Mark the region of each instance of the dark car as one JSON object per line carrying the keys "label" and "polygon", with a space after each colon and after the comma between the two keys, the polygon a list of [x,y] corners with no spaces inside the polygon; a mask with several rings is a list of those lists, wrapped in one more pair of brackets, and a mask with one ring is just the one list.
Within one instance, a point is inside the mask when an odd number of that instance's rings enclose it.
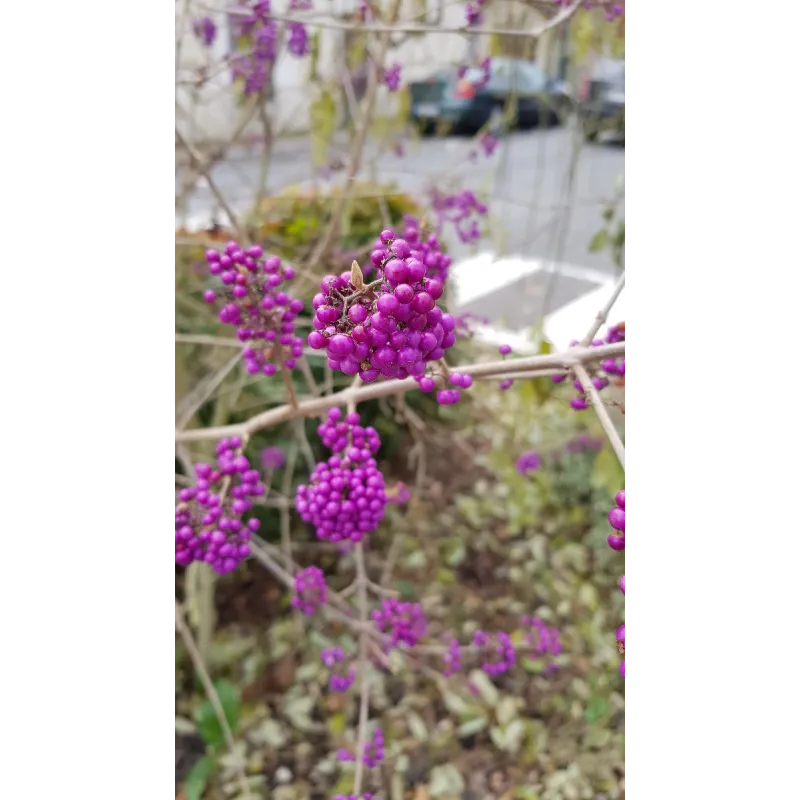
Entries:
{"label": "dark car", "polygon": [[523,129],[556,124],[569,112],[572,103],[566,85],[559,80],[549,79],[537,65],[531,62],[502,58],[491,59],[489,70],[479,67],[469,69],[462,75],[455,69],[442,70],[427,80],[409,83],[412,121],[425,133],[437,129],[458,133],[474,133],[491,123],[500,126],[505,120],[504,113],[511,99],[516,97],[516,114],[506,125]]}
{"label": "dark car", "polygon": [[625,126],[625,68],[624,61],[604,58],[595,63],[579,95],[578,112],[584,134],[588,141],[595,141],[602,132],[611,132],[624,138]]}

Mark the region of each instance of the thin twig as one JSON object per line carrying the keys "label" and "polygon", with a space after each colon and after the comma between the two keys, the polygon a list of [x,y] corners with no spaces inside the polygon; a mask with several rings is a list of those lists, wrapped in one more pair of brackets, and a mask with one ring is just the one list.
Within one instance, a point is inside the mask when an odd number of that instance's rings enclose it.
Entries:
{"label": "thin twig", "polygon": [[[385,24],[363,24],[356,22],[347,22],[334,19],[315,18],[310,16],[269,15],[277,21],[297,22],[323,29],[344,30],[356,30],[367,33],[384,33],[388,34],[405,33],[450,33],[468,36],[500,36],[538,38],[548,31],[567,21],[583,4],[581,0],[561,10],[549,20],[542,24],[529,29],[521,28],[495,28],[480,26],[469,27],[465,25],[457,26],[445,26],[403,23]],[[225,11],[231,15],[246,15],[252,12],[241,8],[230,8]]]}
{"label": "thin twig", "polygon": [[590,344],[594,337],[606,321],[610,312],[620,295],[625,285],[625,274],[624,270],[617,282],[612,293],[603,307],[598,313],[591,327],[582,341],[580,345],[585,346]]}
{"label": "thin twig", "polygon": [[[251,434],[259,430],[282,423],[299,416],[315,416],[334,406],[345,406],[351,402],[361,402],[382,397],[387,397],[419,387],[413,377],[401,380],[391,380],[372,383],[355,388],[351,387],[327,396],[307,399],[299,403],[297,408],[287,405],[274,408],[256,415],[243,423],[202,429],[176,430],[175,441],[198,441],[236,435]],[[460,366],[458,371],[478,378],[527,372],[539,368],[572,367],[576,364],[621,356],[625,351],[625,342],[596,347],[582,348],[577,347],[557,353],[539,355],[515,359]]]}
{"label": "thin twig", "polygon": [[363,778],[364,764],[364,755],[369,709],[369,687],[367,671],[368,657],[368,635],[365,629],[368,623],[367,577],[364,559],[363,542],[358,542],[355,549],[357,592],[359,616],[362,627],[359,641],[360,698],[356,750],[356,761],[354,781],[354,793],[356,798],[360,797]]}
{"label": "thin twig", "polygon": [[194,392],[182,400],[177,423],[177,427],[181,429],[185,428],[197,412],[219,387],[228,375],[240,361],[240,355],[236,354],[223,365],[218,371],[196,387]]}
{"label": "thin twig", "polygon": [[624,470],[625,464],[625,455],[624,446],[598,391],[594,386],[589,375],[582,364],[575,364],[574,369],[575,373],[583,388],[590,396],[594,410]]}
{"label": "thin twig", "polygon": [[250,797],[251,795],[244,768],[235,752],[235,741],[218,693],[214,685],[203,659],[185,619],[181,605],[175,600],[175,626],[184,643],[195,670],[203,686],[206,695],[218,719],[226,744],[234,759],[237,775],[244,797]]}

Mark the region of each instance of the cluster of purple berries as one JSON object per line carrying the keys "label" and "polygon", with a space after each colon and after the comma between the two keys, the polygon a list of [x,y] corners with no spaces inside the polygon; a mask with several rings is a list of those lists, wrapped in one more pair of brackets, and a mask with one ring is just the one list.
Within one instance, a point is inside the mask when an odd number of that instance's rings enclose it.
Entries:
{"label": "cluster of purple berries", "polygon": [[175,516],[175,562],[186,567],[195,560],[210,564],[219,575],[230,572],[249,555],[251,534],[259,529],[259,521],[253,517],[245,523],[241,517],[253,508],[251,498],[263,496],[265,492],[258,470],[252,469],[248,460],[241,452],[242,442],[239,437],[220,440],[216,450],[217,467],[202,463],[195,465],[197,480],[193,487],[179,490]]}
{"label": "cluster of purple berries", "polygon": [[394,92],[399,88],[401,77],[401,67],[397,62],[390,67],[383,70],[383,80],[389,91]]}
{"label": "cluster of purple berries", "polygon": [[493,677],[508,671],[516,664],[516,652],[510,637],[507,633],[501,631],[492,636],[478,629],[473,636],[473,645],[479,649],[482,661],[480,666],[488,675]]}
{"label": "cluster of purple berries", "polygon": [[[434,234],[424,234],[419,219],[411,215],[403,215],[403,229],[399,237],[407,241],[411,249],[411,256],[423,262],[427,269],[427,278],[436,279],[445,284],[452,261],[451,257],[442,251],[438,237]],[[386,251],[386,244],[379,238],[373,247],[377,250]]]}
{"label": "cluster of purple berries", "polygon": [[395,485],[393,489],[387,491],[388,502],[395,505],[403,505],[409,501],[411,496],[410,490],[404,482],[398,481]]}
{"label": "cluster of purple berries", "polygon": [[607,540],[610,547],[616,551],[623,551],[625,547],[625,491],[623,490],[617,493],[615,500],[616,506],[609,511],[608,518],[612,527],[616,532],[609,535]]}
{"label": "cluster of purple berries", "polygon": [[482,9],[484,5],[485,0],[476,0],[475,4],[467,3],[465,10],[466,21],[469,28],[479,24],[483,21]]}
{"label": "cluster of purple berries", "polygon": [[363,757],[363,761],[366,766],[371,769],[376,767],[384,758],[385,754],[384,747],[384,735],[381,727],[376,727],[369,741],[365,743]]}
{"label": "cluster of purple berries", "polygon": [[324,573],[317,566],[310,566],[297,573],[294,579],[294,592],[291,602],[292,607],[298,609],[306,615],[311,615],[327,602],[327,588]]}
{"label": "cluster of purple berries", "polygon": [[315,314],[312,321],[314,329],[307,337],[310,348],[327,350],[329,368],[351,375],[358,374],[365,383],[375,382],[380,376],[400,379],[412,376],[419,380],[425,377],[426,363],[439,360],[455,342],[455,319],[435,306],[444,289],[441,280],[426,277],[427,265],[413,254],[412,247],[407,240],[397,238],[393,231],[386,230],[381,233],[382,246],[374,250],[371,256],[372,263],[380,272],[380,279],[366,286],[354,286],[352,272],[345,272],[340,276],[329,275],[322,279],[321,290],[313,299]]}
{"label": "cluster of purple berries", "polygon": [[522,476],[526,476],[530,473],[538,470],[541,465],[542,459],[538,452],[532,450],[524,453],[517,459],[516,465],[516,469]]}
{"label": "cluster of purple berries", "polygon": [[[241,351],[249,374],[275,375],[280,363],[292,369],[303,350],[303,339],[294,335],[294,320],[303,307],[303,301],[291,297],[279,288],[283,282],[295,276],[291,267],[283,267],[278,257],[263,258],[263,250],[258,244],[243,249],[234,241],[227,244],[223,253],[210,249],[206,254],[209,272],[221,279],[226,302],[217,314],[221,322],[236,326],[238,339],[243,343],[252,342]],[[214,303],[219,299],[216,291],[209,289],[202,296],[207,303]]]}
{"label": "cluster of purple berries", "polygon": [[327,421],[318,426],[317,432],[321,439],[324,446],[334,455],[347,453],[349,459],[356,462],[365,461],[377,453],[381,445],[380,439],[376,430],[370,426],[365,428],[360,425],[360,416],[355,412],[351,412],[343,417],[341,409],[337,408],[331,408],[328,413]]}
{"label": "cluster of purple berries", "polygon": [[392,597],[383,600],[379,609],[374,610],[371,616],[378,629],[389,636],[388,649],[397,647],[402,644],[412,648],[425,634],[427,629],[427,621],[420,605],[415,603],[404,602]]}
{"label": "cluster of purple berries", "polygon": [[316,465],[307,484],[298,486],[296,496],[296,508],[304,521],[313,524],[320,539],[336,542],[359,542],[369,533],[375,530],[384,516],[387,500],[384,479],[372,455],[381,446],[377,434],[373,436],[358,424],[359,418],[355,412],[348,414],[343,423],[351,430],[345,438],[345,449],[339,449],[336,428],[342,416],[341,409],[331,409],[327,424],[321,426],[328,441],[333,440],[337,449],[329,459]]}
{"label": "cluster of purple berries", "polygon": [[210,47],[216,39],[217,29],[216,25],[210,17],[206,16],[201,18],[196,19],[193,24],[193,33],[204,46]]}
{"label": "cluster of purple berries", "polygon": [[[625,369],[624,357],[617,359],[606,359],[601,362],[601,368],[605,375],[592,377],[591,381],[595,389],[599,392],[608,386],[610,382],[609,376],[617,376],[624,377]],[[624,323],[609,328],[605,338],[597,338],[590,343],[594,347],[625,341]],[[577,411],[586,410],[589,406],[585,389],[580,381],[573,379],[573,385],[578,394],[570,400],[571,407]],[[561,383],[566,380],[567,374],[552,376],[553,383]],[[576,346],[580,343],[575,339],[569,346]]]}
{"label": "cluster of purple berries", "polygon": [[[558,656],[563,650],[558,629],[547,625],[539,617],[522,617],[522,623],[531,629],[526,635],[526,643],[532,648],[529,657],[532,659]],[[547,665],[547,672],[555,671],[557,667],[553,662]]]}
{"label": "cluster of purple berries", "polygon": [[473,243],[478,241],[482,236],[478,222],[478,217],[484,217],[488,212],[487,206],[478,200],[474,193],[468,190],[450,194],[434,189],[431,193],[431,206],[437,215],[437,230],[442,230],[446,223],[452,224],[455,228],[460,241],[464,243]]}
{"label": "cluster of purple berries", "polygon": [[450,640],[447,651],[443,654],[444,668],[443,673],[447,678],[460,670],[462,665],[461,656],[461,648],[457,640],[454,638]]}
{"label": "cluster of purple berries", "polygon": [[266,89],[277,56],[279,37],[279,28],[277,22],[270,14],[270,0],[240,0],[240,5],[244,6],[249,13],[233,17],[235,24],[234,32],[237,39],[246,39],[246,50],[235,55],[231,60],[233,81],[242,81],[245,96],[262,93]]}
{"label": "cluster of purple berries", "polygon": [[[487,131],[480,134],[478,138],[478,143],[479,149],[487,158],[491,157],[499,144],[499,139],[492,133]],[[478,156],[478,151],[474,151],[469,155],[472,161],[476,160]]]}
{"label": "cluster of purple berries", "polygon": [[329,680],[329,686],[332,691],[337,692],[345,692],[352,686],[356,675],[354,667],[350,666],[343,671],[337,668],[345,662],[346,658],[344,651],[339,647],[332,647],[321,650],[321,658],[322,662],[328,669],[332,670]]}
{"label": "cluster of purple berries", "polygon": [[305,25],[299,22],[288,22],[287,25],[288,38],[286,43],[287,49],[291,54],[297,57],[305,57],[310,51],[308,31]]}

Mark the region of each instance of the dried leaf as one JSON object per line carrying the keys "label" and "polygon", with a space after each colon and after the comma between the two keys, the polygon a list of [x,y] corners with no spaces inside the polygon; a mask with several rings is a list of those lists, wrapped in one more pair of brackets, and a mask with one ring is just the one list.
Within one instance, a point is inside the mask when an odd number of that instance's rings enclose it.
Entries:
{"label": "dried leaf", "polygon": [[351,275],[350,282],[357,291],[362,291],[365,289],[365,285],[362,271],[356,260],[353,260],[351,267]]}

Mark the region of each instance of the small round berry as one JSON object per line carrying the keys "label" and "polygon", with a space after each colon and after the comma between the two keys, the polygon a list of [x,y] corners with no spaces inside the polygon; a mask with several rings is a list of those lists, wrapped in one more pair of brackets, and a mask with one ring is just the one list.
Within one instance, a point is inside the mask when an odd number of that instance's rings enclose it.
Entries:
{"label": "small round berry", "polygon": [[509,355],[512,351],[511,346],[507,344],[503,344],[498,347],[498,351],[502,356]]}
{"label": "small round berry", "polygon": [[613,550],[618,551],[623,551],[625,548],[625,536],[619,536],[614,534],[610,534],[607,538],[607,543]]}
{"label": "small round berry", "polygon": [[610,525],[616,530],[624,533],[625,529],[625,512],[622,508],[615,507],[609,511],[608,518]]}
{"label": "small round berry", "polygon": [[622,491],[618,492],[615,498],[615,501],[618,507],[624,510],[625,508],[625,490],[620,490]]}
{"label": "small round berry", "polygon": [[203,298],[204,302],[209,303],[213,303],[216,299],[216,295],[214,291],[209,289],[203,292]]}

